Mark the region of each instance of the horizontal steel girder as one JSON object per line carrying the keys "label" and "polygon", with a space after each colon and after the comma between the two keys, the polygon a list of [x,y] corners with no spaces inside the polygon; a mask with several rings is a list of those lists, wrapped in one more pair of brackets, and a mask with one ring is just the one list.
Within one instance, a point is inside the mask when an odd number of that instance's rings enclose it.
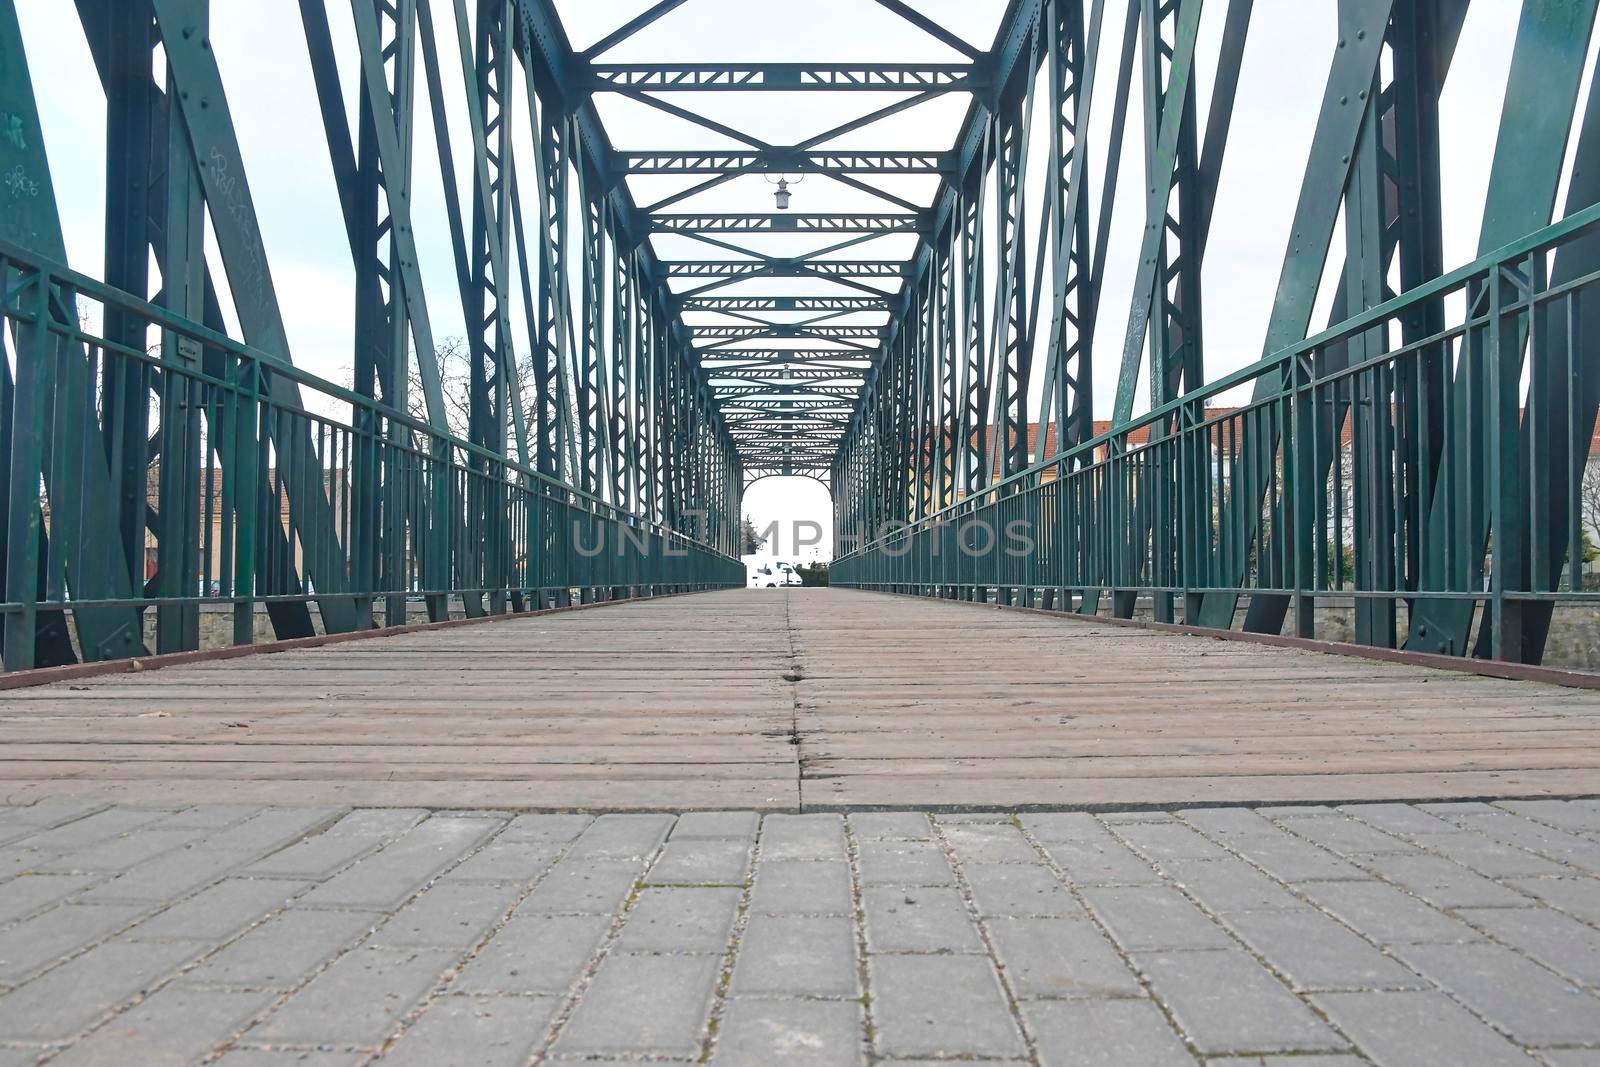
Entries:
{"label": "horizontal steel girder", "polygon": [[889,307],[888,298],[856,297],[693,297],[680,300],[679,309],[683,311],[739,311],[756,312],[779,311],[886,311]]}
{"label": "horizontal steel girder", "polygon": [[765,171],[812,174],[942,174],[951,172],[951,164],[947,153],[939,151],[863,151],[845,152],[811,151],[776,148],[724,151],[619,151],[611,159],[615,172],[621,174],[690,174],[713,175]]}
{"label": "horizontal steel girder", "polygon": [[927,233],[927,225],[922,216],[912,213],[793,214],[785,212],[740,214],[658,213],[650,216],[650,228],[656,232],[714,232],[733,233],[756,232],[789,232],[858,234]]}
{"label": "horizontal steel girder", "polygon": [[862,260],[850,261],[769,259],[764,261],[679,260],[662,263],[668,278],[720,278],[770,276],[778,277],[815,276],[824,278],[901,277],[907,265],[901,260]]}
{"label": "horizontal steel girder", "polygon": [[697,91],[852,91],[978,92],[988,88],[982,69],[972,64],[887,64],[775,63],[737,64],[709,63],[674,64],[662,63],[596,63],[590,66],[590,91],[646,90],[652,92]]}
{"label": "horizontal steel girder", "polygon": [[830,325],[802,326],[790,324],[773,324],[768,326],[695,325],[691,324],[688,328],[695,340],[775,338],[804,338],[820,340],[858,339],[877,340],[881,335],[881,328],[874,326],[834,326]]}

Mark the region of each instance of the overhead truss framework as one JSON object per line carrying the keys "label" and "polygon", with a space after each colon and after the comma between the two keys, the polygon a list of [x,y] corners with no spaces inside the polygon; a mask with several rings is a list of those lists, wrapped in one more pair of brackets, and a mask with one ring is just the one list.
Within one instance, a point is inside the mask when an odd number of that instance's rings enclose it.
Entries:
{"label": "overhead truss framework", "polygon": [[[627,148],[611,155],[612,172],[625,178],[676,179],[681,188],[641,207],[640,223],[654,238],[660,264],[734,441],[747,481],[771,474],[802,474],[826,480],[867,373],[882,360],[888,319],[902,307],[913,262],[906,250],[924,247],[934,236],[935,201],[906,194],[893,180],[910,176],[949,182],[958,163],[954,126],[935,142],[912,149],[838,148],[842,138],[869,139],[890,118],[942,96],[958,94],[970,105],[998,88],[995,55],[897,0],[880,0],[880,6],[905,26],[907,34],[954,56],[947,61],[874,63],[797,62],[616,62],[607,53],[629,40],[632,54],[646,53],[651,25],[682,6],[685,0],[661,0],[583,52],[579,84],[589,94],[614,94],[698,128],[710,142],[706,148]],[[878,93],[854,110],[855,117],[793,143],[773,143],[755,131],[711,117],[697,93]],[[867,199],[865,209],[827,213],[782,210],[760,213],[715,210],[717,189],[750,176],[828,180]],[[809,244],[805,252],[779,251],[764,239],[780,236]],[[911,238],[885,256],[886,240]]]}
{"label": "overhead truss framework", "polygon": [[[1343,0],[1260,364],[1208,376],[1200,281],[1254,9],[1253,0],[1004,0],[993,39],[973,43],[904,0],[865,0],[944,50],[940,62],[624,62],[616,50],[692,0],[658,0],[581,51],[571,45],[552,0],[352,0],[354,54],[339,55],[329,0],[295,0],[356,286],[349,388],[297,369],[210,28],[230,13],[214,0],[73,0],[107,103],[104,278],[71,274],[15,0],[0,0],[0,272],[4,274],[4,652],[7,666],[140,653],[151,613],[157,649],[194,647],[215,506],[240,640],[258,603],[284,638],[405,620],[411,590],[440,618],[457,602],[468,615],[655,585],[639,569],[601,573],[532,517],[551,508],[693,548],[704,578],[735,552],[742,487],[772,473],[816,476],[832,488],[842,583],[1132,616],[1143,597],[1156,620],[1311,634],[1326,597],[1351,596],[1356,640],[1423,651],[1540,660],[1557,602],[1584,598],[1580,489],[1600,400],[1600,377],[1585,358],[1600,330],[1600,183],[1600,100],[1579,105],[1598,0],[1522,0],[1475,264],[1445,272],[1438,105],[1471,0]],[[784,144],[709,114],[736,93],[838,94],[855,117]],[[427,292],[410,188],[419,152],[438,158],[453,291]],[[764,176],[848,190],[864,202],[844,210],[720,210],[719,192]],[[977,515],[1030,524],[1035,550],[961,570],[944,528]],[[607,96],[705,132],[704,147],[616,146],[599,120]],[[952,96],[966,107],[956,128],[924,145],[873,146],[891,118]],[[1131,296],[1102,301],[1113,213],[1141,220]],[[458,397],[438,325],[460,309],[466,375]],[[1115,202],[1129,130],[1141,145],[1137,202]],[[1318,288],[1337,282],[1327,333],[1313,334]]]}

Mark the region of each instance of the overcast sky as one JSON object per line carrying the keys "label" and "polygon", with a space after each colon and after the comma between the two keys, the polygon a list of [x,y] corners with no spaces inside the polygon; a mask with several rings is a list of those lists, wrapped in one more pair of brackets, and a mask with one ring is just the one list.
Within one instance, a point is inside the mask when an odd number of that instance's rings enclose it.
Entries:
{"label": "overcast sky", "polygon": [[[348,377],[353,327],[353,272],[312,83],[298,7],[289,0],[218,0],[213,35],[296,364],[338,381]],[[1207,376],[1214,378],[1258,358],[1334,41],[1335,0],[1257,0],[1202,278]],[[605,60],[948,61],[963,57],[869,0],[691,0],[606,56]],[[102,264],[104,100],[72,5],[61,0],[17,0],[73,267],[98,276]],[[1469,13],[1443,101],[1444,236],[1447,267],[1473,258],[1506,72],[1520,4],[1517,0],[1476,0]],[[1097,330],[1096,409],[1109,411],[1129,309],[1143,209],[1143,151],[1136,77]],[[895,100],[897,94],[707,94],[674,94],[670,100],[775,144],[792,143]],[[413,201],[420,256],[436,338],[463,333],[432,129],[419,118]],[[597,105],[615,146],[624,149],[735,148],[738,143],[621,97],[600,96]],[[952,93],[825,146],[948,150],[968,99]],[[451,3],[434,3],[460,187],[470,191],[471,154]],[[800,517],[827,521],[827,492],[796,479],[774,479],[752,488],[745,509],[759,522]],[[1091,118],[1089,161],[1098,195],[1124,8],[1108,0],[1100,86]],[[582,49],[650,5],[648,0],[557,0],[574,45]],[[915,0],[916,7],[976,44],[990,45],[1004,0]],[[770,211],[772,186],[753,175],[681,203],[672,210]],[[794,190],[795,211],[880,210],[893,206],[815,175]],[[1202,20],[1197,69],[1200,115],[1206,113],[1226,3],[1210,0]],[[355,115],[354,36],[349,5],[329,0],[349,114]],[[910,251],[909,239],[899,235],[856,247],[844,256],[895,259]],[[686,178],[629,179],[641,205],[687,186]],[[665,257],[718,258],[716,251],[682,236],[656,237]],[[526,98],[519,92],[514,105],[520,170],[531,175]],[[882,180],[885,190],[922,203],[933,193],[932,178]],[[822,242],[779,236],[742,242],[756,250],[792,254]],[[1033,204],[1041,201],[1045,136],[1038,134],[1028,185]],[[730,294],[762,291],[751,282]]]}

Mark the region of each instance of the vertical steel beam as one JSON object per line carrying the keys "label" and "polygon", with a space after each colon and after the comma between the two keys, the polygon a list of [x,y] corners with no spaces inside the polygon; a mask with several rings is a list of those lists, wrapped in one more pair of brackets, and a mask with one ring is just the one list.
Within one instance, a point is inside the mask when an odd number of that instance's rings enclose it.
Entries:
{"label": "vertical steel beam", "polygon": [[[8,601],[34,600],[40,585],[64,573],[72,596],[78,600],[126,599],[133,595],[140,573],[129,573],[121,542],[111,475],[90,398],[93,369],[81,345],[42,332],[18,330],[14,334],[20,371],[14,383],[0,382],[15,390],[19,412],[37,412],[39,421],[12,425],[9,520],[24,536],[31,523],[38,523],[38,542],[7,538]],[[66,261],[66,250],[32,84],[13,0],[0,1],[0,117],[6,128],[0,139],[0,172],[9,177],[0,188],[0,236],[55,262]],[[143,654],[139,613],[129,608],[79,608],[72,612],[84,658],[92,660]],[[70,661],[55,611],[40,611],[29,623],[8,623],[6,654],[7,669]],[[42,306],[60,321],[76,323],[79,311],[70,293],[44,293]],[[24,544],[48,545],[51,551],[44,563],[17,555]],[[19,363],[24,357],[39,360],[24,382]],[[63,428],[64,433],[35,438],[47,424]],[[39,508],[48,503],[51,529],[44,531]],[[37,465],[28,450],[36,444],[40,451]],[[45,491],[42,500],[36,488],[42,476]]]}
{"label": "vertical steel beam", "polygon": [[[1526,0],[1515,41],[1479,241],[1481,255],[1547,223],[1553,209],[1596,10],[1595,0]],[[1467,654],[1475,609],[1474,602],[1421,597],[1414,604],[1406,649]],[[1481,352],[1469,352],[1448,388],[1455,393],[1453,409],[1458,420],[1489,420],[1499,414],[1484,408],[1486,371]],[[1455,559],[1483,559],[1491,532],[1479,508],[1458,528],[1444,525],[1450,510],[1439,488],[1430,507],[1431,528],[1449,532]],[[1518,617],[1502,620],[1495,611],[1480,631],[1479,654],[1488,654],[1490,633],[1522,657],[1520,606],[1498,602]],[[1446,573],[1444,537],[1438,538],[1423,557],[1423,587],[1429,589],[1457,588],[1459,576]],[[1513,508],[1500,514],[1507,527],[1493,532],[1499,557],[1505,545],[1524,543],[1527,515]],[[1505,344],[1496,336],[1500,354],[1521,368],[1521,344]],[[1492,292],[1475,294],[1477,306],[1491,304],[1499,287],[1491,284]],[[1481,471],[1491,457],[1484,451],[1471,459]],[[1467,435],[1456,440],[1479,442],[1478,449],[1489,448],[1483,437]],[[1475,394],[1467,392],[1475,382],[1480,390]]]}

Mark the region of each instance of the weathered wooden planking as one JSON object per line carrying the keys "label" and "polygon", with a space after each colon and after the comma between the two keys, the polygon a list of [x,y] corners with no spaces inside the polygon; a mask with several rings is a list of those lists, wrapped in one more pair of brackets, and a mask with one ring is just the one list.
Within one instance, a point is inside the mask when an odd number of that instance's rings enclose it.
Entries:
{"label": "weathered wooden planking", "polygon": [[15,801],[55,795],[156,803],[215,802],[541,808],[1033,807],[1582,795],[1600,793],[1600,693],[1324,655],[839,589],[704,594],[131,674],[109,675],[0,694],[0,787]]}

